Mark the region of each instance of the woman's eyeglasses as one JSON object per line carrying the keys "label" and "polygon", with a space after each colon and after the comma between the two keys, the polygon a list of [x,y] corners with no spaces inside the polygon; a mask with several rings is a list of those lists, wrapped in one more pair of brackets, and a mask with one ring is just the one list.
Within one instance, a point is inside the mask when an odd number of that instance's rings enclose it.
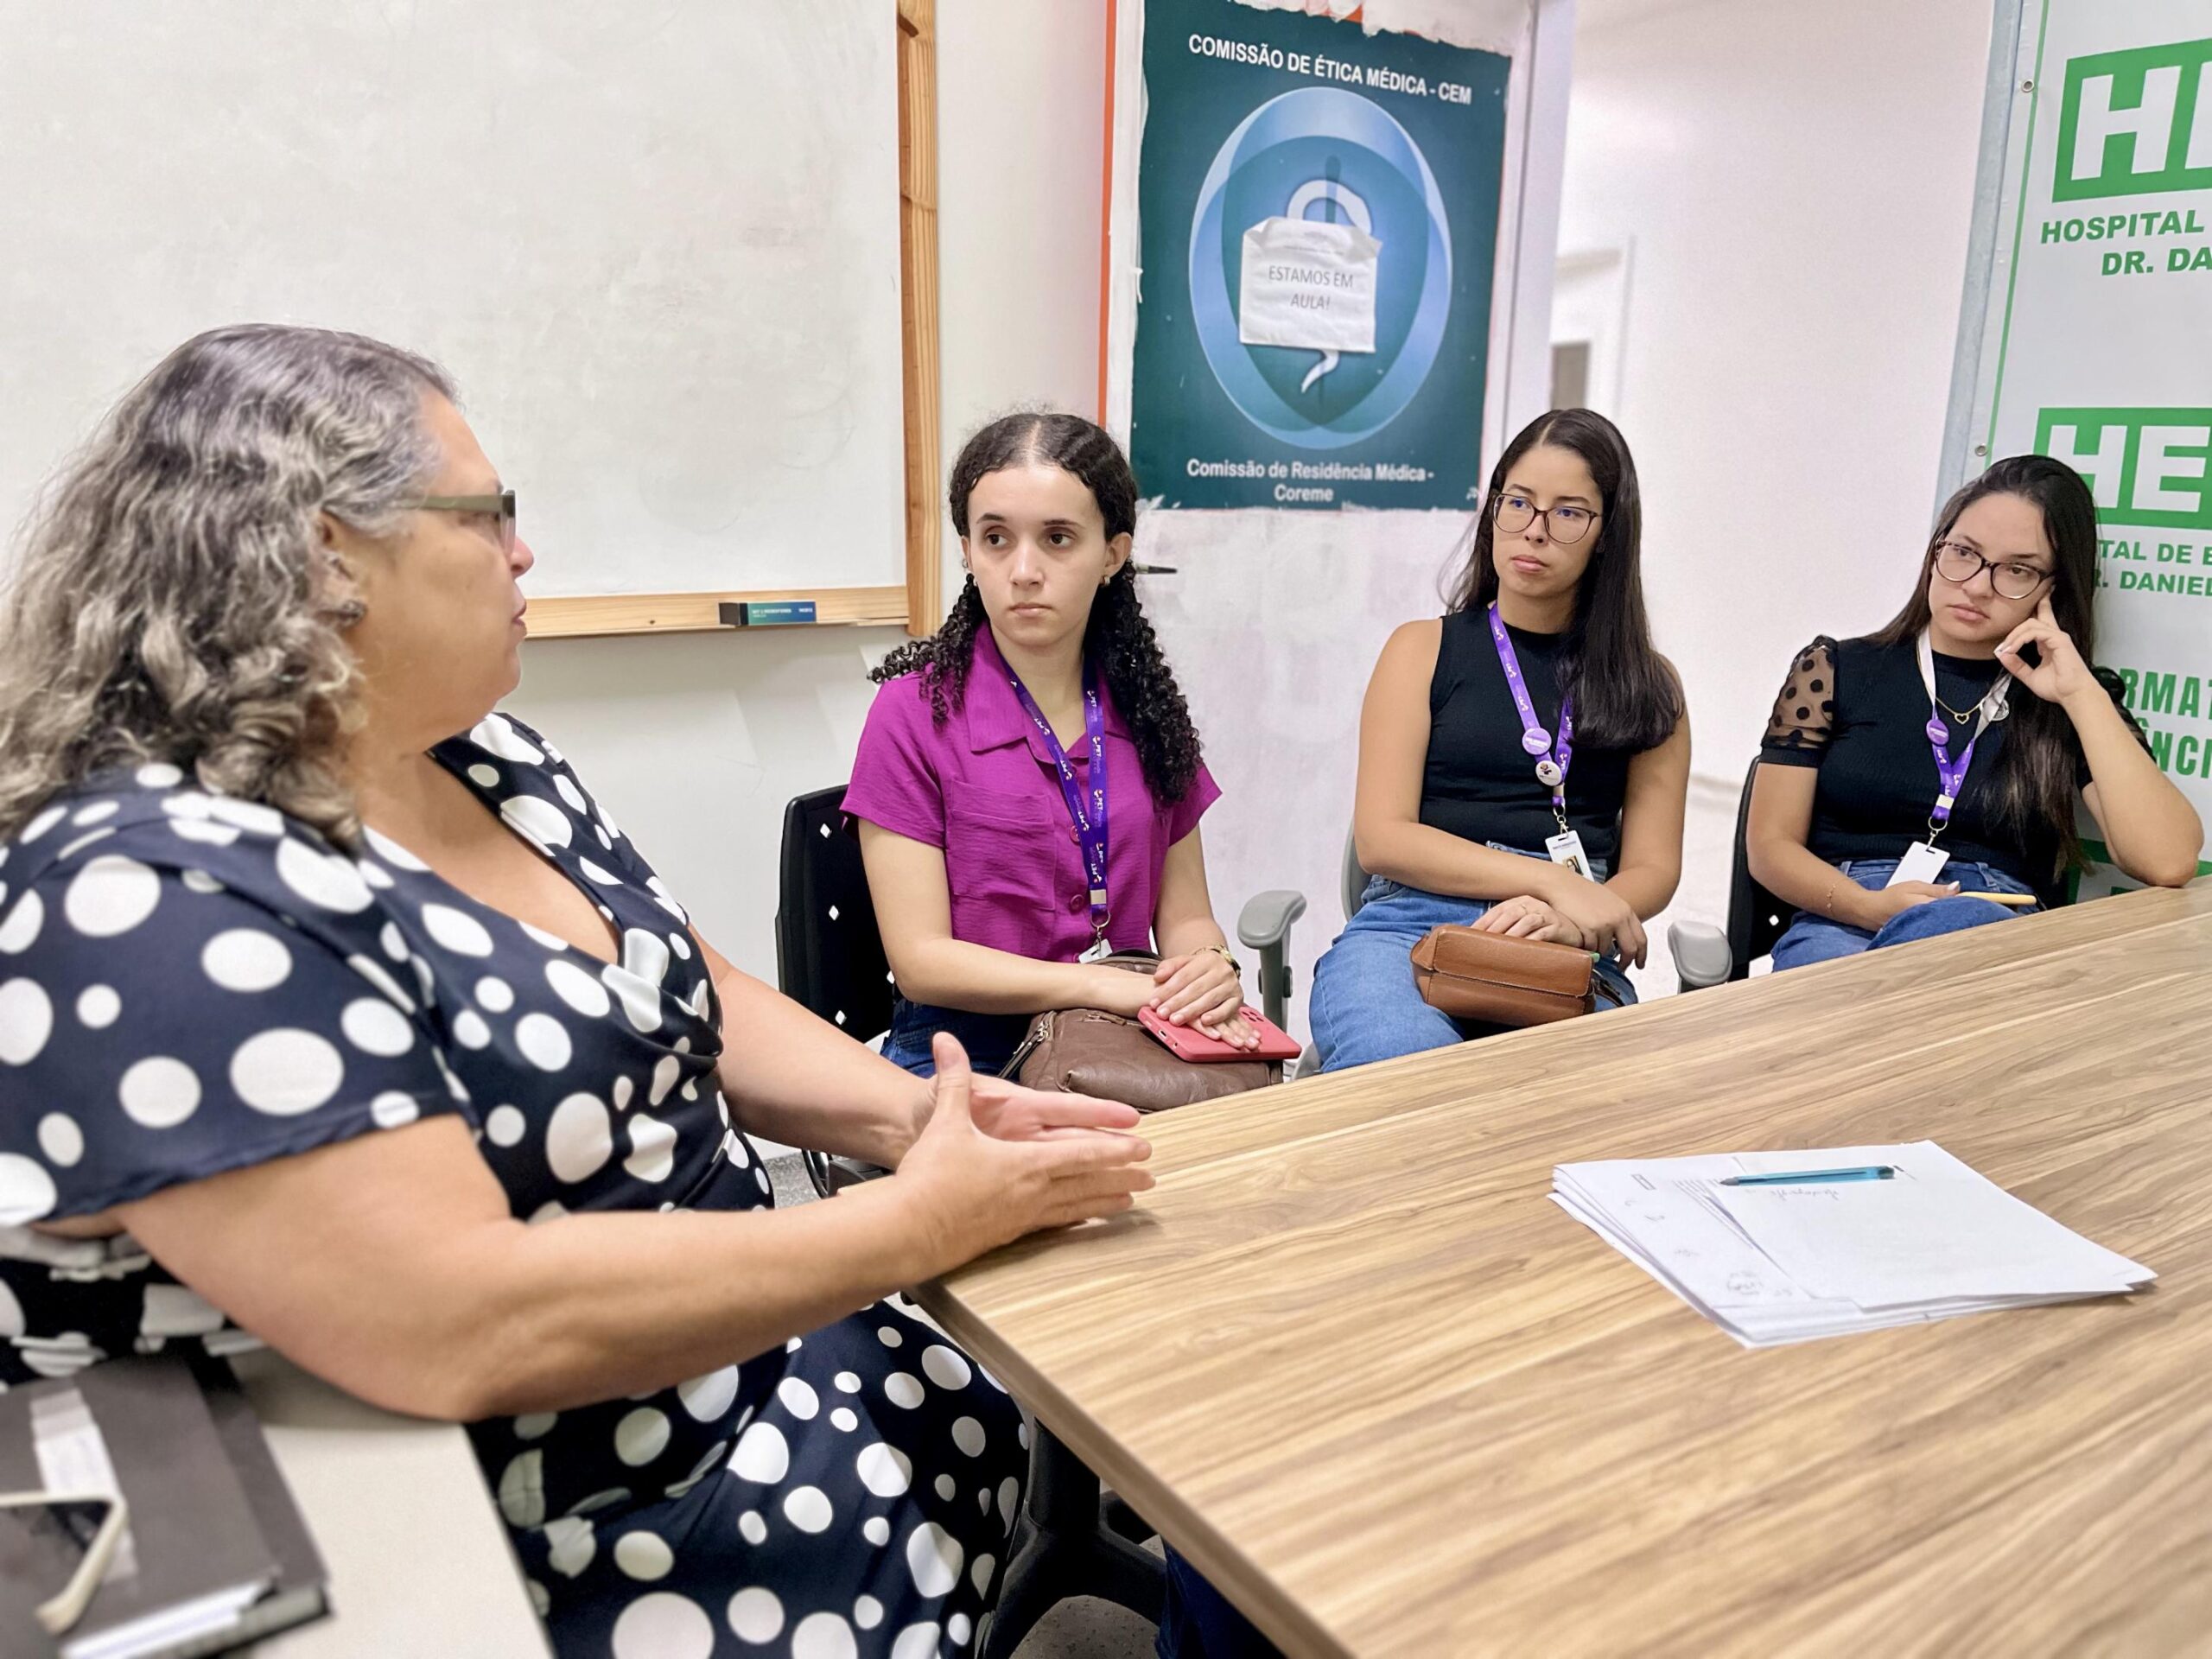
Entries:
{"label": "woman's eyeglasses", "polygon": [[423,510],[483,515],[496,519],[498,540],[504,552],[512,554],[516,538],[517,500],[515,490],[510,489],[495,493],[472,495],[435,495],[423,497],[408,505]]}
{"label": "woman's eyeglasses", "polygon": [[1512,534],[1525,531],[1539,517],[1545,520],[1549,538],[1561,545],[1573,545],[1585,537],[1599,515],[1583,505],[1562,503],[1546,509],[1538,508],[1527,496],[1503,492],[1493,498],[1491,514],[1497,529]]}
{"label": "woman's eyeglasses", "polygon": [[1946,540],[1936,543],[1935,567],[1937,574],[1952,585],[1965,587],[1985,569],[1990,570],[1993,589],[1999,596],[2015,601],[2031,596],[2051,573],[2017,558],[1992,560],[1964,543]]}
{"label": "woman's eyeglasses", "polygon": [[116,1554],[127,1525],[128,1506],[120,1494],[35,1491],[0,1493],[0,1554],[15,1573],[26,1577],[35,1592],[59,1577],[61,1587],[34,1606],[33,1614],[47,1634],[58,1637],[72,1630],[86,1611]]}

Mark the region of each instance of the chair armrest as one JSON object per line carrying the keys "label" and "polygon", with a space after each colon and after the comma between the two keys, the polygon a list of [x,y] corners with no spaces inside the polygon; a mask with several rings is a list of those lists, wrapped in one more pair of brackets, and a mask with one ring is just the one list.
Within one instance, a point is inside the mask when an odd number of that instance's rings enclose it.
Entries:
{"label": "chair armrest", "polygon": [[1732,966],[1732,951],[1721,930],[1709,924],[1687,921],[1672,924],[1669,929],[1669,939],[1681,989],[1686,991],[1718,986],[1726,982]]}
{"label": "chair armrest", "polygon": [[1293,925],[1306,911],[1306,900],[1303,893],[1292,890],[1271,890],[1255,894],[1241,909],[1237,924],[1237,936],[1241,943],[1249,949],[1262,950],[1283,944]]}

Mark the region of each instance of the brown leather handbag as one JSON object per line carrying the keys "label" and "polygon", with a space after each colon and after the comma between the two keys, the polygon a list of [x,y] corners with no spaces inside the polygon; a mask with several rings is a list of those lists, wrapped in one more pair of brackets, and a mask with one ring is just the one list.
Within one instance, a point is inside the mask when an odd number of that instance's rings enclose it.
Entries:
{"label": "brown leather handbag", "polygon": [[1554,1021],[1592,1012],[1596,1003],[1595,956],[1591,951],[1564,944],[1480,931],[1470,926],[1445,925],[1432,928],[1410,953],[1416,984],[1424,1002],[1454,1018],[1497,1026],[1517,1027]]}
{"label": "brown leather handbag", "polygon": [[[1135,1020],[1101,1008],[1050,1010],[1037,1015],[1001,1075],[1034,1089],[1073,1092],[1122,1102],[1147,1114],[1216,1098],[1281,1082],[1280,1063],[1234,1061],[1197,1065],[1179,1058]],[[1157,966],[1157,957],[1123,952],[1105,959],[1107,965],[1149,975]]]}

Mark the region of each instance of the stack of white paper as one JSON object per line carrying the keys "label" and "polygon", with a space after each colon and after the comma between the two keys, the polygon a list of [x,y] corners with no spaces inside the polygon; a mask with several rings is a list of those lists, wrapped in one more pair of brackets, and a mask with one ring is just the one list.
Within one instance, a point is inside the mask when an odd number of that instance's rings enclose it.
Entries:
{"label": "stack of white paper", "polygon": [[[1929,1141],[1912,1144],[1569,1164],[1554,1167],[1554,1200],[1745,1345],[1759,1347],[1986,1311],[2126,1293],[2154,1279],[2152,1271],[2088,1241],[1999,1188]],[[1891,1166],[1894,1179],[1751,1186],[1721,1185],[1723,1177]]]}

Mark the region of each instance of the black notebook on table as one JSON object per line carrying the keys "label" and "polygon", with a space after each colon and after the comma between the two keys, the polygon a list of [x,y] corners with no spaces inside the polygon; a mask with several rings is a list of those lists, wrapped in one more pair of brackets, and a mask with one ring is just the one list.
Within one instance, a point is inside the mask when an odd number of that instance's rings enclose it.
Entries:
{"label": "black notebook on table", "polygon": [[327,1611],[326,1572],[253,1414],[226,1363],[133,1357],[0,1394],[0,1491],[101,1486],[103,1459],[128,1504],[129,1537],[82,1618],[58,1638],[45,1635],[35,1620],[34,1608],[64,1586],[73,1566],[67,1539],[36,1528],[32,1516],[0,1511],[0,1654],[53,1655],[60,1659],[188,1659],[223,1651],[313,1618]]}

